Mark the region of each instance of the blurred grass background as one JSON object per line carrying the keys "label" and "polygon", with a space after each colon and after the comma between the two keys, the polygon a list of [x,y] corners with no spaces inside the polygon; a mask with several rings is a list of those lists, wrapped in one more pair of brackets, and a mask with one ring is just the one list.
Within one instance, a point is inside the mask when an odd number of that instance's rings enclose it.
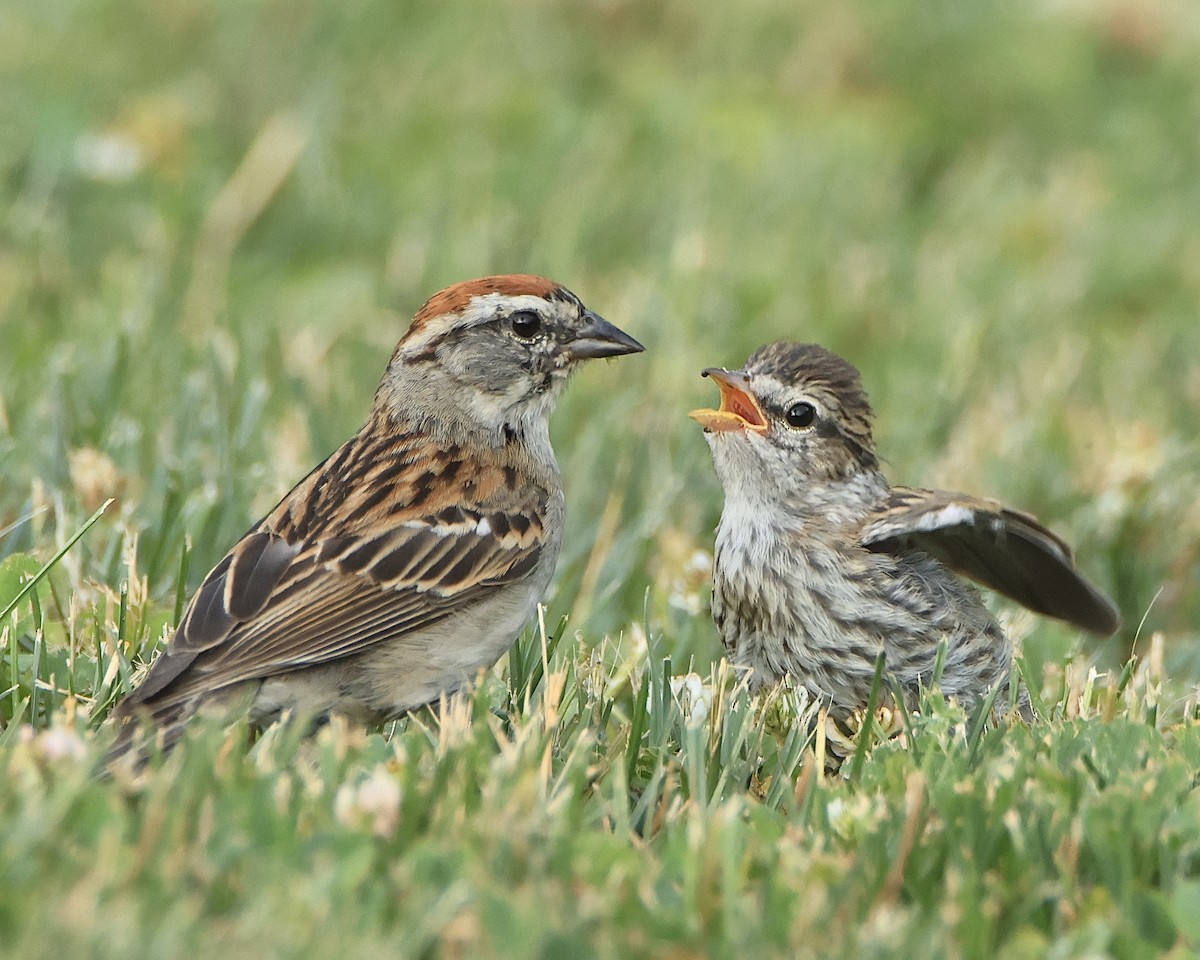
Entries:
{"label": "blurred grass background", "polygon": [[[860,366],[880,418],[876,436],[893,480],[990,494],[1039,515],[1076,546],[1084,570],[1118,600],[1127,629],[1105,644],[1018,614],[1011,621],[1038,676],[1078,655],[1104,668],[1122,663],[1139,635],[1160,634],[1177,704],[1200,678],[1200,10],[1191,0],[832,0],[511,2],[4,0],[0,27],[0,608],[109,495],[118,500],[6,626],[12,690],[0,691],[0,713],[12,718],[32,676],[57,677],[25,716],[44,723],[78,679],[74,654],[96,650],[96,677],[73,691],[115,694],[174,617],[185,538],[190,540],[189,590],[246,527],[361,422],[392,346],[423,299],[450,282],[494,272],[527,271],[553,276],[647,345],[646,355],[582,371],[553,422],[571,520],[548,619],[567,614],[585,644],[650,634],[678,668],[706,669],[720,651],[706,612],[707,557],[721,501],[704,442],[685,412],[712,399],[701,367],[738,364],[759,344],[779,337],[822,341]],[[24,642],[35,632],[46,639],[31,667]]]}
{"label": "blurred grass background", "polygon": [[[169,595],[183,535],[194,538],[193,582],[259,514],[360,423],[390,349],[419,303],[443,285],[475,275],[521,270],[554,276],[648,344],[645,358],[583,373],[554,424],[573,518],[554,607],[596,636],[640,617],[647,587],[656,624],[703,663],[717,652],[711,628],[669,603],[693,588],[692,553],[708,547],[720,500],[701,437],[682,414],[709,398],[700,367],[738,363],[761,342],[780,337],[820,340],[860,365],[880,416],[878,440],[895,479],[993,494],[1040,514],[1077,544],[1085,569],[1116,596],[1130,627],[1165,631],[1178,669],[1200,676],[1200,510],[1196,495],[1200,398],[1200,16],[1191,3],[759,2],[743,5],[599,2],[578,4],[9,2],[3,11],[0,278],[3,480],[0,528],[51,504],[0,542],[5,553],[40,549],[109,494],[121,500],[106,527],[137,530],[153,596]],[[80,570],[111,585],[121,573],[102,530],[89,538]],[[1038,625],[1051,647],[1067,642],[1055,626]]]}

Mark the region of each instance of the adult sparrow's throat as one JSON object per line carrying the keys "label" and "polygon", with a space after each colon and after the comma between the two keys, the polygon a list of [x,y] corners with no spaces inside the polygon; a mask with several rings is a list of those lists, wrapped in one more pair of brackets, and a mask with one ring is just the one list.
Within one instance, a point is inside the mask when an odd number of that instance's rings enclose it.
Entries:
{"label": "adult sparrow's throat", "polygon": [[721,396],[719,409],[698,409],[689,413],[689,417],[701,424],[707,432],[727,432],[749,430],[765,434],[768,425],[764,412],[748,389],[750,379],[746,374],[721,368],[706,368],[701,375],[713,378],[720,390]]}

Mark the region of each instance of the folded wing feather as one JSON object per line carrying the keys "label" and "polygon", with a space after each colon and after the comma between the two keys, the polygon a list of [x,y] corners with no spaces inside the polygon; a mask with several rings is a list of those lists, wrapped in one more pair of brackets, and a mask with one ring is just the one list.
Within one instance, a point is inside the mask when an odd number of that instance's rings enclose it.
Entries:
{"label": "folded wing feather", "polygon": [[247,534],[202,583],[167,651],[156,661],[145,681],[124,701],[123,710],[133,710],[165,697],[186,696],[195,688],[213,690],[250,679],[267,677],[357,654],[381,641],[397,639],[444,619],[499,586],[520,581],[535,568],[543,544],[541,527],[497,513],[447,524],[440,516],[407,522],[374,538],[346,537],[291,543],[259,526]]}

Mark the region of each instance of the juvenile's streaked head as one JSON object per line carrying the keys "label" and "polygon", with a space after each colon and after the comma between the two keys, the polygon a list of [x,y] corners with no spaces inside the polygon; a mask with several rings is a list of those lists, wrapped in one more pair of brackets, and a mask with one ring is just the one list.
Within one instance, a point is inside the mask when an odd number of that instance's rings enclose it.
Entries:
{"label": "juvenile's streaked head", "polygon": [[405,420],[427,420],[498,433],[544,424],[564,384],[579,361],[643,351],[641,344],[585,307],[573,293],[553,281],[530,275],[502,275],[463,282],[442,290],[425,303],[398,344],[376,397],[376,405]]}
{"label": "juvenile's streaked head", "polygon": [[732,486],[772,481],[777,493],[802,493],[806,485],[848,479],[861,472],[876,470],[871,424],[873,416],[856,367],[822,346],[781,341],[762,347],[751,356],[741,371],[710,367],[701,374],[712,378],[721,390],[720,408],[695,410],[689,415],[703,426],[719,477],[728,492]]}

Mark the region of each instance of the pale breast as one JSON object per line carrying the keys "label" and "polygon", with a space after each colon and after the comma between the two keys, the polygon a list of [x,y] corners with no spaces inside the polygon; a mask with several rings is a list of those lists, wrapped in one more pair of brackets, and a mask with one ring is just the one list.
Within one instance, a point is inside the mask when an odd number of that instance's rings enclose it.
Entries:
{"label": "pale breast", "polygon": [[894,556],[871,553],[840,531],[823,531],[816,523],[800,529],[795,519],[762,513],[731,515],[729,525],[724,516],[718,530],[714,568],[713,616],[734,664],[751,673],[752,686],[772,683],[789,674],[806,685],[811,694],[848,712],[865,704],[872,683],[878,652],[884,650],[888,670],[904,685],[913,689],[930,681],[940,642],[948,647],[943,689],[968,700],[1008,672],[1008,643],[975,591],[926,555]]}

